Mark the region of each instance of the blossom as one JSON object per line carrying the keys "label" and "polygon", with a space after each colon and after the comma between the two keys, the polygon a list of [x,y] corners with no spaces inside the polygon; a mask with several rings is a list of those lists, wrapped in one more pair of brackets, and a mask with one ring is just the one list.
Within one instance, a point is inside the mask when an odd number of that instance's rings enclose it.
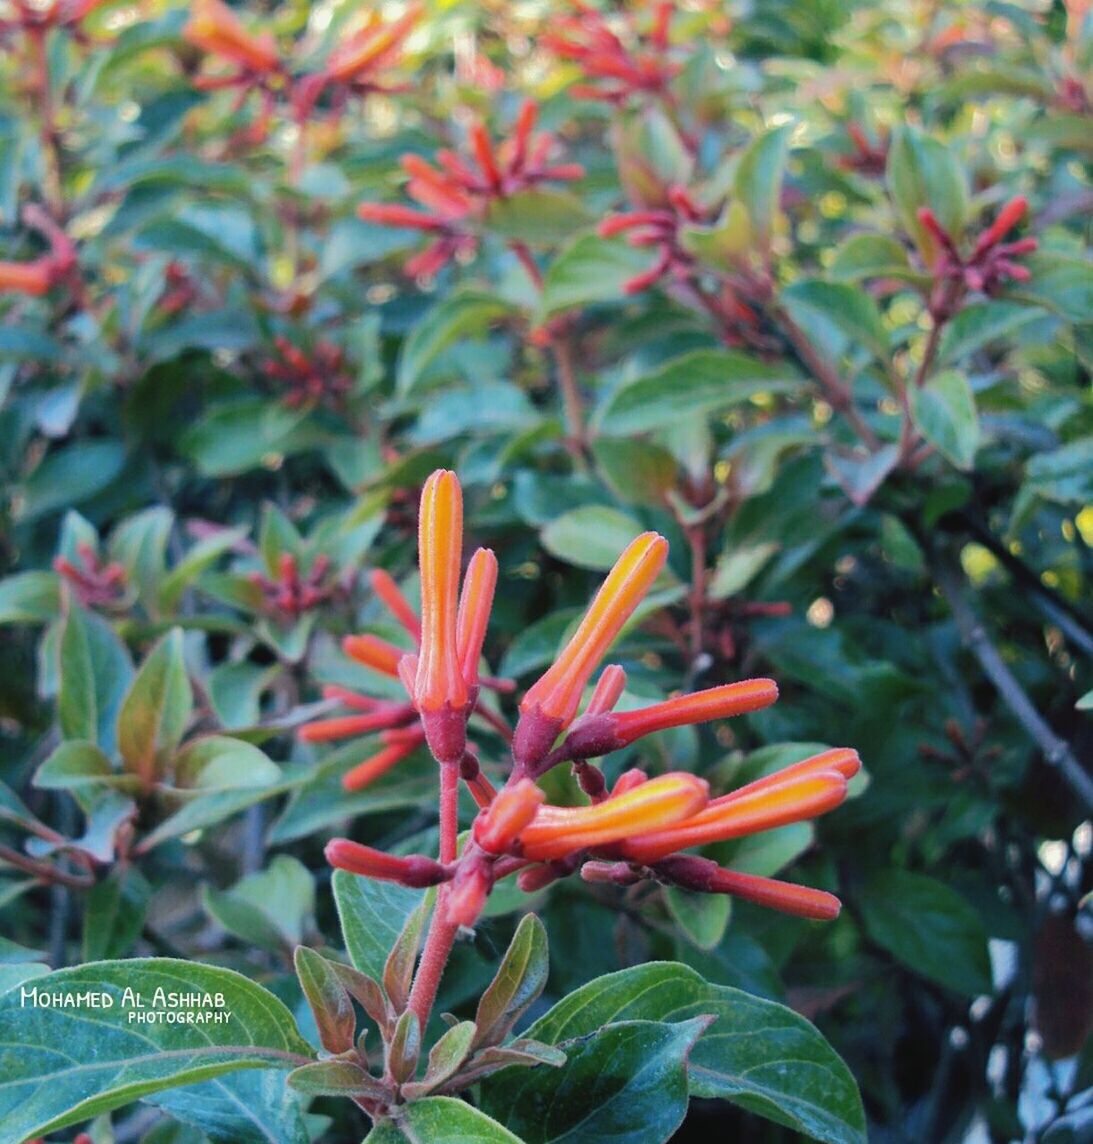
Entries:
{"label": "blossom", "polygon": [[48,253],[28,262],[0,261],[0,290],[40,297],[58,284],[75,276],[77,272],[77,255],[74,243],[44,209],[36,204],[30,204],[23,209],[23,222],[44,236],[49,245]]}
{"label": "blossom", "polygon": [[264,609],[283,620],[294,621],[305,613],[319,607],[344,591],[344,586],[329,577],[331,566],[330,558],[324,554],[317,556],[306,573],[301,575],[297,557],[291,553],[285,552],[279,555],[276,578],[259,571],[251,573],[249,579],[261,592]]}
{"label": "blossom", "polygon": [[486,216],[492,203],[550,181],[566,181],[582,177],[583,169],[577,164],[552,162],[556,138],[549,132],[535,133],[539,105],[529,100],[522,105],[511,137],[495,146],[481,121],[473,124],[468,133],[468,154],[462,155],[446,148],[437,152],[434,166],[416,154],[403,155],[402,166],[409,179],[405,190],[418,206],[386,203],[363,203],[357,210],[361,218],[381,225],[416,229],[433,236],[433,242],[421,253],[407,262],[405,269],[410,276],[432,276],[453,259],[472,256],[478,248],[477,226]]}
{"label": "blossom", "polygon": [[278,70],[281,65],[275,41],[269,31],[254,35],[247,30],[231,8],[220,0],[193,0],[189,19],[181,33],[185,40],[208,55],[217,56],[240,67],[243,74],[250,76],[264,76]]}
{"label": "blossom", "polygon": [[291,409],[324,402],[336,407],[342,404],[352,389],[353,379],[347,368],[343,351],[332,343],[324,340],[318,341],[309,355],[281,335],[273,339],[277,354],[262,366],[266,376],[283,388],[282,402]]}
{"label": "blossom", "polygon": [[527,691],[520,704],[521,717],[514,735],[513,755],[518,767],[533,768],[542,761],[557,735],[573,720],[584,688],[607,650],[659,575],[667,556],[668,543],[661,535],[647,531],[630,544],[613,567],[570,641],[543,676]]}
{"label": "blossom", "polygon": [[638,209],[609,216],[600,223],[598,230],[601,237],[609,238],[626,233],[630,245],[641,248],[650,247],[656,250],[658,256],[650,268],[635,275],[624,283],[623,290],[629,294],[639,293],[665,278],[686,279],[693,273],[696,263],[694,257],[685,248],[680,237],[684,227],[701,223],[709,224],[714,221],[713,213],[697,202],[685,188],[676,186],[668,189],[665,206],[652,209]]}
{"label": "blossom", "polygon": [[552,19],[552,27],[541,37],[542,46],[562,60],[575,62],[588,81],[569,88],[573,96],[620,105],[637,96],[669,96],[669,84],[679,74],[680,65],[670,60],[669,25],[674,6],[667,0],[656,4],[653,9],[651,27],[643,33],[632,16],[625,17],[625,33],[632,46],[628,46],[611,28],[606,18],[592,7],[579,1],[574,5],[577,15]]}
{"label": "blossom", "polygon": [[1004,241],[1027,212],[1027,200],[1022,196],[1017,196],[1005,204],[992,224],[980,233],[969,255],[962,254],[954,237],[941,223],[930,208],[922,207],[917,216],[934,244],[926,254],[936,284],[930,306],[936,317],[949,317],[955,302],[954,290],[958,292],[966,289],[991,295],[997,292],[1007,279],[1022,282],[1030,279],[1030,270],[1013,259],[1038,249],[1037,239],[1028,237],[1008,242]]}
{"label": "blossom", "polygon": [[373,91],[384,90],[376,81],[376,73],[381,69],[392,65],[399,59],[405,41],[420,19],[422,12],[422,5],[414,4],[397,20],[386,24],[376,10],[369,12],[364,23],[349,33],[332,51],[321,74],[327,82],[347,85],[358,91]]}
{"label": "blossom", "polygon": [[104,606],[109,607],[124,606],[128,579],[126,569],[120,562],[114,561],[103,562],[92,544],[82,540],[76,544],[76,561],[61,554],[54,559],[53,568],[70,586],[80,603],[86,607]]}

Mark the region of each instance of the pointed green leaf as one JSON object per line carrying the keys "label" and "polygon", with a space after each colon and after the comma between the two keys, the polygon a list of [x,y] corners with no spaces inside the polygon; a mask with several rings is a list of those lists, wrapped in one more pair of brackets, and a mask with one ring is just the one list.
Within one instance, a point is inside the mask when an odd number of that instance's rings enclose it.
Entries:
{"label": "pointed green leaf", "polygon": [[547,981],[549,962],[546,931],[538,916],[528,913],[521,919],[495,977],[480,999],[475,1019],[478,1029],[474,1042],[476,1047],[500,1043],[543,990]]}
{"label": "pointed green leaf", "polygon": [[147,786],[162,777],[168,758],[180,742],[192,715],[193,698],[184,660],[181,629],[175,628],[162,638],[149,653],[132,682],[118,716],[118,745],[126,771],[139,776]]}

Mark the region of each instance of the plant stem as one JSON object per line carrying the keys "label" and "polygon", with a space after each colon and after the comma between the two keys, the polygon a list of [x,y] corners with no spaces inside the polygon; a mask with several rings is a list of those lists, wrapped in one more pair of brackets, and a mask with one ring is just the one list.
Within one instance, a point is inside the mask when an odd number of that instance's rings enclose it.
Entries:
{"label": "plant stem", "polygon": [[6,845],[0,844],[0,861],[12,866],[36,877],[47,883],[78,889],[88,889],[93,883],[93,878],[67,873],[51,863],[30,857]]}
{"label": "plant stem", "polygon": [[940,562],[934,570],[935,582],[948,603],[964,643],[976,658],[1001,699],[1025,731],[1043,753],[1046,763],[1057,768],[1088,809],[1093,809],[1093,780],[1080,763],[1068,744],[1056,734],[1039,713],[992,643],[981,621],[966,597],[961,579],[951,566]]}
{"label": "plant stem", "polygon": [[841,379],[832,365],[825,360],[812,346],[807,336],[780,306],[774,309],[774,316],[783,335],[790,344],[799,358],[818,381],[832,407],[841,413],[854,429],[862,443],[873,452],[880,447],[880,440],[855,407],[849,387]]}
{"label": "plant stem", "polygon": [[690,653],[693,666],[702,653],[704,645],[704,623],[706,604],[707,576],[707,539],[705,522],[689,526],[687,533],[690,548],[692,568],[692,584],[689,596],[689,605],[691,614],[690,641]]}
{"label": "plant stem", "polygon": [[[447,918],[448,885],[444,884],[438,889],[436,906],[408,1001],[408,1008],[417,1015],[420,1028],[423,1034],[431,1013],[439,985],[459,927],[450,923]],[[439,860],[443,863],[455,862],[457,852],[459,769],[457,764],[443,762],[440,766],[440,831]]]}

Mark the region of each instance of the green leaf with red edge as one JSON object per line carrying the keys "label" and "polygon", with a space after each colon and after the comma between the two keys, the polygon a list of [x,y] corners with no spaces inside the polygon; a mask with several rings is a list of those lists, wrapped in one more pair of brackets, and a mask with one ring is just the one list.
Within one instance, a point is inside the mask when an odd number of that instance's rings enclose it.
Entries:
{"label": "green leaf with red edge", "polygon": [[175,628],[166,634],[149,652],[128,690],[118,717],[118,744],[125,770],[149,782],[162,778],[171,755],[180,742],[192,715],[193,697],[184,659],[181,629]]}
{"label": "green leaf with red edge", "polygon": [[912,237],[927,263],[932,263],[937,243],[918,219],[918,211],[925,206],[933,211],[943,227],[959,242],[968,213],[968,193],[966,176],[950,147],[908,125],[899,125],[893,133],[887,161],[887,182],[905,231]]}
{"label": "green leaf with red edge", "polygon": [[475,1047],[500,1043],[543,990],[547,981],[549,962],[546,931],[539,917],[529,913],[521,919],[494,978],[480,999],[475,1018],[478,1031],[474,1039]]}
{"label": "green leaf with red edge", "polygon": [[336,1054],[352,1050],[355,1042],[356,1019],[351,999],[334,968],[322,955],[304,947],[297,947],[294,957],[295,969],[306,999],[314,1016],[323,1048],[328,1052]]}

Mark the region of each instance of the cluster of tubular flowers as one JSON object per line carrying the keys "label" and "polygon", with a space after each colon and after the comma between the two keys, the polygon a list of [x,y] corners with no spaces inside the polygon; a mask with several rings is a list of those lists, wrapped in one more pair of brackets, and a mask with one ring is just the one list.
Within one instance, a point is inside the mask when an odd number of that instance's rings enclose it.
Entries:
{"label": "cluster of tubular flowers", "polygon": [[639,95],[667,96],[670,83],[679,73],[680,65],[670,59],[669,27],[674,5],[669,2],[659,2],[653,7],[651,28],[643,34],[632,17],[626,20],[627,39],[636,46],[630,48],[612,29],[602,13],[578,0],[574,15],[553,19],[549,30],[541,38],[541,45],[561,60],[573,62],[581,69],[586,81],[568,89],[574,97],[602,101],[620,105]]}
{"label": "cluster of tubular flowers", "polygon": [[31,261],[0,261],[0,292],[4,291],[33,296],[42,296],[53,287],[70,279],[77,274],[77,253],[74,243],[44,210],[34,203],[23,209],[23,220],[28,226],[42,234],[50,246],[46,253]]}
{"label": "cluster of tubular flowers", "polygon": [[402,166],[409,179],[405,190],[419,207],[387,203],[362,203],[357,211],[362,219],[382,225],[416,229],[433,236],[433,241],[424,251],[407,262],[405,269],[410,276],[431,277],[454,258],[473,256],[479,242],[475,223],[480,222],[493,202],[550,181],[568,181],[582,177],[584,169],[577,164],[553,162],[558,143],[551,132],[535,132],[539,106],[532,101],[524,101],[510,137],[495,145],[481,122],[476,122],[469,130],[469,155],[463,156],[449,149],[438,150],[435,167],[416,154],[403,155]]}
{"label": "cluster of tubular flowers", "polygon": [[[380,699],[331,684],[323,689],[324,698],[339,703],[351,713],[309,722],[297,732],[302,740],[315,744],[379,733],[381,749],[347,772],[342,781],[346,790],[360,790],[374,782],[428,741],[436,758],[459,761],[462,775],[481,798],[491,789],[478,768],[466,737],[467,718],[475,712],[509,739],[508,727],[477,702],[482,686],[501,692],[513,690],[512,682],[478,674],[481,651],[497,578],[497,562],[492,550],[478,549],[470,560],[458,606],[454,602],[461,558],[462,526],[461,492],[453,474],[434,474],[424,488],[419,524],[422,553],[429,553],[429,577],[423,561],[421,618],[417,615],[390,574],[380,568],[372,571],[369,578],[372,591],[414,642],[416,655],[374,634],[352,635],[343,640],[343,650],[353,660],[382,675],[403,680],[410,696],[408,703]],[[419,692],[416,679],[423,663],[433,680]],[[438,672],[446,672],[444,688],[436,682]],[[438,648],[448,648],[441,658]]]}
{"label": "cluster of tubular flowers", "polygon": [[93,545],[85,541],[76,543],[76,561],[72,560],[62,554],[53,560],[53,568],[67,584],[84,607],[117,607],[124,604],[127,593],[128,579],[125,567],[118,561],[103,562]]}
{"label": "cluster of tubular flowers", "polygon": [[314,73],[292,76],[289,62],[282,58],[271,32],[251,33],[222,0],[193,0],[189,20],[183,30],[183,39],[204,53],[231,66],[225,74],[198,77],[197,86],[206,90],[236,88],[242,100],[252,89],[263,92],[263,120],[268,116],[276,90],[287,90],[298,120],[307,116],[325,90],[333,89],[339,109],[347,95],[399,90],[382,82],[381,73],[399,62],[405,41],[421,16],[420,5],[412,5],[402,16],[388,24],[373,10],[337,44],[322,67]]}
{"label": "cluster of tubular flowers", "polygon": [[310,353],[306,353],[283,336],[278,336],[273,340],[278,355],[263,363],[262,372],[282,389],[282,402],[290,408],[326,402],[336,407],[341,404],[352,390],[353,381],[342,349],[329,341],[319,340]]}
{"label": "cluster of tubular flowers", "polygon": [[[410,700],[401,717],[415,725],[442,767],[458,768],[480,809],[461,855],[443,862],[421,855],[393,856],[347,839],[333,839],[325,849],[330,864],[359,874],[412,886],[446,885],[441,903],[449,926],[473,926],[497,880],[513,875],[528,893],[579,870],[586,881],[629,884],[646,878],[705,892],[730,894],[805,917],[828,920],[838,914],[840,902],[829,893],[723,869],[711,860],[683,851],[812,818],[840,805],[861,762],[853,750],[831,749],[715,799],[703,779],[682,771],[651,777],[637,769],[626,771],[609,791],[598,768],[588,763],[655,732],[761,710],[776,701],[779,689],[771,679],[746,680],[676,697],[637,710],[615,711],[627,679],[619,665],[605,666],[582,711],[581,698],[607,651],[660,574],[667,555],[667,540],[651,531],[636,538],[620,556],[559,657],[523,696],[511,745],[512,765],[505,785],[496,792],[467,748],[466,727],[478,686],[477,669],[496,576],[496,562],[480,550],[471,561],[459,595],[462,499],[455,474],[441,471],[429,478],[422,495],[420,541],[422,604],[419,654],[391,653]],[[562,762],[571,763],[589,803],[574,807],[549,806],[536,780]]]}
{"label": "cluster of tubular flowers", "polygon": [[1036,251],[1038,244],[1036,238],[1028,237],[1009,242],[1004,241],[1027,213],[1027,199],[1018,195],[1003,206],[994,222],[980,233],[970,253],[964,256],[954,237],[940,222],[932,210],[925,207],[918,211],[919,220],[935,242],[937,249],[930,268],[936,285],[930,308],[935,315],[946,317],[958,294],[965,290],[993,294],[1008,280],[1023,282],[1031,278],[1029,269],[1013,260],[1017,257]]}

